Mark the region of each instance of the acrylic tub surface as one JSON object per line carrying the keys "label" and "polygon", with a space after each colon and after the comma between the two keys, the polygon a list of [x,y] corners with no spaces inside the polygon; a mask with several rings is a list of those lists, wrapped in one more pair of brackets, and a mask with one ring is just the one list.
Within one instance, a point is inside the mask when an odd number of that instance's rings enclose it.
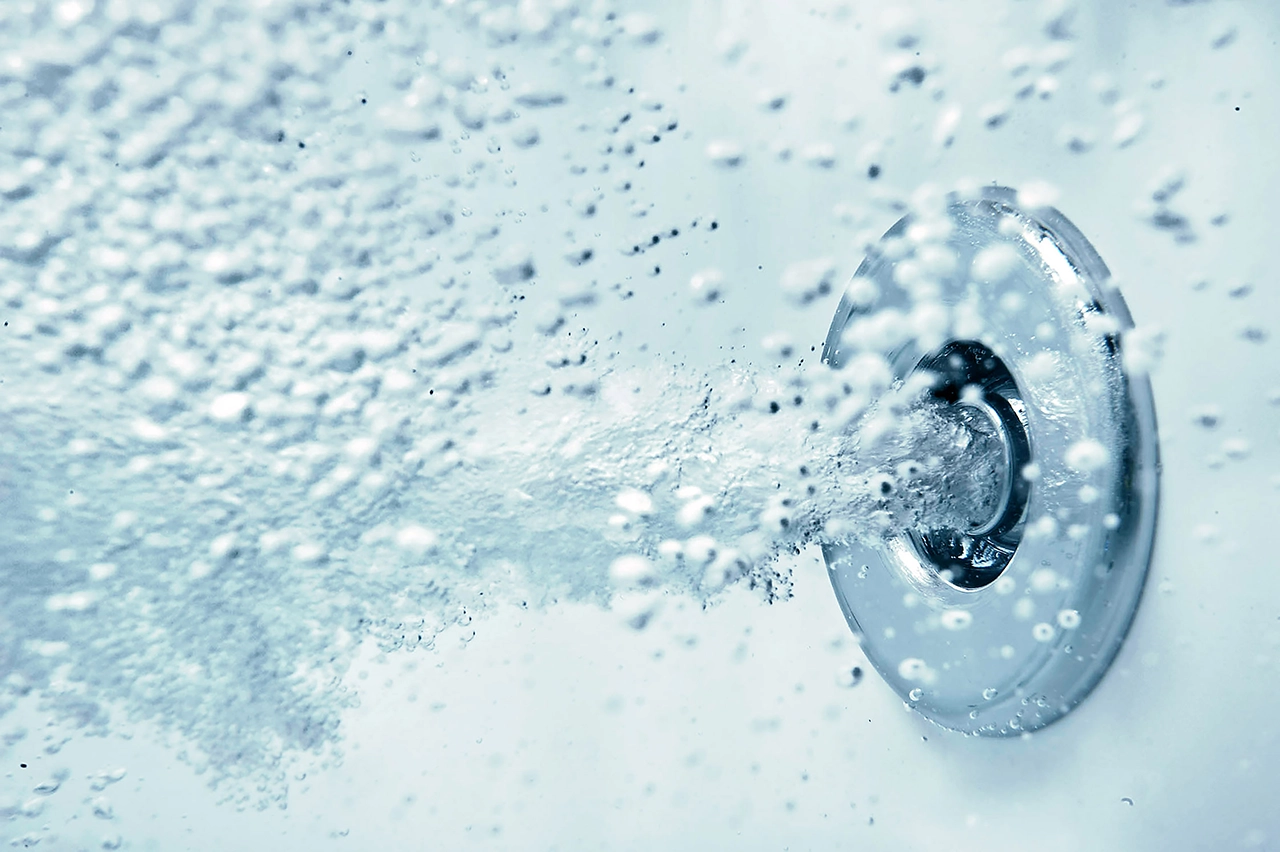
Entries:
{"label": "acrylic tub surface", "polygon": [[[1280,584],[1271,532],[1280,507],[1280,403],[1272,224],[1280,177],[1273,141],[1280,136],[1280,9],[1269,2],[1041,2],[791,3],[672,0],[618,9],[616,43],[566,50],[601,13],[594,3],[424,4],[404,17],[431,22],[416,66],[385,46],[403,31],[362,24],[333,36],[340,75],[266,40],[233,45],[248,57],[276,49],[317,81],[282,106],[238,97],[257,83],[191,79],[183,104],[145,105],[138,88],[197,64],[195,44],[110,84],[74,69],[109,50],[152,56],[146,10],[114,2],[59,4],[40,30],[43,66],[0,71],[5,98],[55,97],[65,78],[85,105],[101,90],[102,111],[84,113],[85,140],[57,138],[55,117],[13,105],[31,130],[0,167],[10,211],[55,184],[22,152],[61,149],[65,163],[116,143],[102,129],[146,112],[131,146],[115,147],[105,186],[129,186],[130,174],[165,168],[164,145],[197,145],[179,132],[185,109],[212,102],[240,136],[285,133],[270,155],[279,168],[322,168],[335,150],[357,163],[356,126],[377,120],[405,146],[390,175],[439,200],[456,225],[422,215],[422,200],[387,199],[415,212],[421,252],[379,284],[412,308],[425,294],[481,291],[524,296],[510,335],[517,353],[549,304],[571,330],[589,325],[616,356],[582,375],[640,369],[657,357],[695,373],[735,360],[766,373],[784,357],[815,358],[844,283],[917,187],[970,181],[1040,190],[1088,236],[1119,282],[1151,365],[1162,462],[1159,528],[1144,597],[1118,658],[1092,695],[1066,718],[1028,738],[970,739],[928,725],[879,680],[851,638],[816,546],[784,558],[793,596],[768,605],[742,582],[718,594],[712,606],[674,590],[639,631],[599,594],[559,597],[556,574],[531,605],[495,582],[487,609],[415,651],[354,647],[340,683],[354,699],[339,713],[343,757],[287,764],[287,810],[230,781],[211,791],[164,719],[126,720],[127,703],[152,687],[142,670],[106,725],[47,727],[38,695],[75,697],[55,671],[37,694],[5,681],[15,706],[1,722],[0,838],[58,849],[1019,849],[1280,849],[1272,789],[1280,752]],[[420,66],[445,81],[493,59],[510,74],[516,116],[496,117],[474,77],[460,81],[435,131],[418,115],[379,113]],[[216,253],[227,224],[212,213],[185,299],[234,292],[271,260],[248,236]],[[9,297],[64,274],[41,258],[42,236],[15,221],[3,244]],[[164,219],[144,198],[67,226],[106,277],[125,260],[90,246],[122,222]],[[31,355],[45,339],[41,301],[1,308],[29,337],[0,338],[0,362]],[[434,256],[434,239],[504,211],[524,223]],[[424,345],[441,372],[477,347],[461,320]],[[345,240],[351,221],[320,204],[302,255]],[[386,535],[402,554],[432,553],[434,518]],[[326,350],[326,370],[352,375],[381,358],[371,337],[360,354]],[[208,413],[228,435],[248,404],[229,383]],[[176,596],[221,563],[201,550],[173,570]],[[495,421],[536,395],[486,396],[478,373],[474,406]],[[834,269],[825,288],[783,275],[792,264],[826,257]],[[305,98],[349,100],[341,121],[317,126]],[[50,193],[65,224],[86,201],[73,180]],[[540,267],[525,291],[519,253],[493,261],[512,233]],[[326,575],[328,563],[291,538],[279,552]],[[213,197],[250,179],[229,168],[199,185]],[[236,672],[248,690],[275,683],[250,656]],[[61,596],[49,612],[100,619],[81,598]],[[279,624],[291,625],[290,594],[266,584]],[[545,34],[501,43],[502,17]],[[56,357],[92,363],[95,341],[86,337]],[[108,349],[121,330],[104,314],[91,325]],[[304,192],[258,210],[303,212]],[[23,617],[0,602],[0,637]],[[316,281],[320,297],[348,286],[336,275]],[[206,450],[230,458],[244,449],[231,438]],[[0,392],[14,394],[16,367],[2,366]],[[652,232],[659,240],[632,253],[627,239]],[[349,14],[377,19],[379,4],[353,4]],[[248,2],[243,20],[281,12]],[[134,247],[129,262],[169,263]],[[30,565],[12,548],[0,570]],[[47,373],[50,394],[73,371]],[[323,600],[348,608],[345,585]],[[181,22],[159,28],[181,43]],[[596,280],[591,299],[572,288]]]}

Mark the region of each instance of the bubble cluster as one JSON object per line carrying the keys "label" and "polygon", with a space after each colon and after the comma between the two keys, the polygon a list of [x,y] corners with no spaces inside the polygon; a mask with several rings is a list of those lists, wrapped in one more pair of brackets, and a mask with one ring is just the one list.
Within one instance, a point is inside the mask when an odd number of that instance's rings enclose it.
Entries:
{"label": "bubble cluster", "polygon": [[[769,600],[787,597],[790,580],[775,558],[814,540],[866,537],[930,520],[965,522],[992,501],[971,434],[925,407],[875,405],[891,381],[885,361],[869,350],[839,372],[814,364],[767,379],[738,368],[698,374],[655,358],[643,372],[616,364],[619,334],[593,312],[630,301],[643,281],[661,275],[663,245],[720,232],[719,219],[700,211],[663,220],[643,190],[648,159],[686,129],[668,102],[620,83],[614,58],[658,49],[666,38],[659,19],[597,3],[404,4],[84,2],[0,9],[0,102],[5,112],[0,217],[0,301],[5,315],[0,430],[15,440],[1,457],[0,715],[33,692],[72,729],[101,734],[119,720],[151,721],[184,737],[186,760],[215,778],[255,777],[258,786],[232,793],[242,803],[283,803],[292,756],[334,752],[341,712],[355,700],[341,679],[363,643],[390,649],[426,648],[450,625],[467,625],[497,597],[535,603],[566,597],[610,603],[633,628],[644,629],[672,593],[710,598],[727,583],[745,582]],[[832,296],[840,276],[833,260],[796,258],[778,277],[783,295],[800,309]],[[891,85],[920,86],[933,66],[907,58],[922,32],[912,20],[885,23],[902,65],[889,70]],[[878,318],[866,329],[868,346],[936,325],[927,312]],[[705,309],[735,285],[717,266],[686,279],[691,302]],[[731,169],[752,165],[742,142],[705,135],[696,140],[712,163]],[[799,159],[823,172],[843,165],[840,148],[810,139]],[[767,90],[758,101],[771,114],[786,109],[789,93]],[[941,137],[956,133],[960,112],[940,116]],[[746,46],[727,36],[721,54],[731,62]],[[780,338],[770,350],[790,360],[796,345]],[[113,811],[105,796],[91,810],[106,821]],[[356,75],[376,50],[378,73]],[[926,259],[927,275],[947,265],[941,255]]]}

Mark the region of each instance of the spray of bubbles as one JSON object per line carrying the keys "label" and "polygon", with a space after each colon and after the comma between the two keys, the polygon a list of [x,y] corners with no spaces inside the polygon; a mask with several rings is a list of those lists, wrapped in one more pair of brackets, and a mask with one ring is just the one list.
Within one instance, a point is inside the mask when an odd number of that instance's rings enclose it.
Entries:
{"label": "spray of bubbles", "polygon": [[[599,144],[569,165],[572,175],[609,173],[610,195],[584,180],[557,215],[608,223],[570,234],[554,252],[508,233],[527,216],[518,203],[486,204],[478,189],[505,200],[516,159],[531,171],[564,158],[550,143],[579,95],[557,75],[520,76],[502,52],[515,43],[534,57],[588,56],[581,92],[612,88],[611,51],[645,51],[664,37],[653,18],[616,15],[607,4],[492,3],[478,18],[452,4],[189,3],[70,0],[32,13],[20,6],[0,8],[0,105],[5,115],[0,216],[0,300],[5,312],[0,467],[0,716],[29,693],[72,728],[101,734],[119,719],[150,720],[185,737],[187,759],[215,778],[254,777],[257,804],[284,801],[290,757],[335,749],[348,663],[367,641],[386,649],[429,646],[445,627],[468,623],[495,598],[536,603],[564,596],[610,603],[636,628],[645,627],[667,594],[713,595],[728,582],[747,582],[769,600],[787,597],[789,579],[775,557],[814,541],[871,537],[922,522],[967,525],[993,504],[984,438],[908,396],[886,401],[888,365],[869,352],[838,372],[817,365],[766,378],[733,368],[697,375],[653,357],[642,369],[614,363],[617,336],[588,328],[592,310],[631,298],[633,278],[661,273],[651,247],[720,228],[713,216],[690,216],[623,237],[608,257],[589,232],[619,233],[647,212],[629,177],[680,120],[654,99],[582,124]],[[788,267],[784,295],[802,305],[831,295],[837,278],[828,260]],[[355,90],[344,71],[374,44],[391,72],[374,88]],[[436,33],[456,29],[485,47],[475,62],[437,53]],[[711,305],[732,283],[714,269],[690,283],[696,304]],[[729,142],[707,148],[714,161],[732,168],[746,155]],[[824,148],[809,158],[825,168],[833,156]]]}

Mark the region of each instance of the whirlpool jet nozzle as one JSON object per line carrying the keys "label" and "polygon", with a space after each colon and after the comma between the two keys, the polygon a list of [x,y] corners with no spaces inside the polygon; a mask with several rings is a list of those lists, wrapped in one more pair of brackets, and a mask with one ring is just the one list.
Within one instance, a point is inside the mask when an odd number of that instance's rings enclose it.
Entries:
{"label": "whirlpool jet nozzle", "polygon": [[[991,510],[961,530],[944,526],[904,531],[875,544],[852,542],[823,546],[830,577],[844,614],[872,664],[909,705],[939,726],[971,734],[1005,737],[1043,727],[1075,708],[1098,683],[1120,648],[1141,596],[1153,544],[1158,496],[1158,453],[1153,400],[1147,378],[1125,370],[1122,342],[1133,321],[1100,256],[1079,231],[1056,209],[1019,207],[1013,190],[993,187],[966,197],[952,196],[934,222],[908,216],[893,226],[857,270],[832,323],[822,358],[837,368],[865,348],[862,324],[887,308],[908,314],[923,299],[947,307],[956,338],[928,344],[914,338],[883,353],[900,383],[925,370],[934,404],[965,422],[1001,454]],[[950,271],[921,276],[921,254],[941,252]]]}

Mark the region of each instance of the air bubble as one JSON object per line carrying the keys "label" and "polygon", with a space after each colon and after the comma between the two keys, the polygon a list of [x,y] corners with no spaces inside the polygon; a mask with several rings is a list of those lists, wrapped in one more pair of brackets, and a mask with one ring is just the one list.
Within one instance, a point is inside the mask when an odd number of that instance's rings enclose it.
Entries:
{"label": "air bubble", "polygon": [[615,504],[620,508],[637,515],[646,515],[651,514],[654,508],[652,498],[644,492],[634,489],[623,489],[615,499]]}
{"label": "air bubble", "polygon": [[1110,458],[1110,453],[1101,443],[1093,439],[1082,439],[1072,444],[1066,451],[1065,461],[1072,469],[1083,472],[1092,472],[1098,470],[1106,465]]}
{"label": "air bubble", "polygon": [[1004,242],[981,249],[975,256],[971,266],[971,274],[975,280],[988,282],[993,284],[1002,282],[1011,276],[1021,261],[1020,255],[1012,245]]}
{"label": "air bubble", "polygon": [[873,475],[869,478],[868,485],[869,492],[878,499],[885,500],[892,496],[896,488],[896,482],[893,477],[885,473],[879,473]]}
{"label": "air bubble", "polygon": [[796,305],[806,305],[831,293],[833,289],[836,270],[833,260],[826,258],[791,263],[783,271],[780,283],[783,294]]}
{"label": "air bubble", "polygon": [[1138,111],[1129,111],[1120,113],[1112,135],[1113,141],[1118,148],[1125,148],[1132,144],[1138,139],[1145,127],[1145,117]]}
{"label": "air bubble", "polygon": [[929,670],[929,668],[925,661],[918,658],[906,658],[901,661],[898,667],[898,674],[903,679],[909,681],[924,680]]}
{"label": "air bubble", "polygon": [[696,273],[691,277],[689,285],[690,291],[696,302],[709,303],[719,300],[722,294],[724,283],[723,273],[717,269],[706,269]]}
{"label": "air bubble", "polygon": [[1229,458],[1236,460],[1240,460],[1248,457],[1251,451],[1251,446],[1248,440],[1241,438],[1232,438],[1224,441],[1222,445],[1222,452]]}
{"label": "air bubble", "polygon": [[1017,193],[1018,205],[1032,210],[1052,207],[1056,203],[1059,196],[1059,190],[1053,185],[1043,181],[1031,181],[1021,185]]}
{"label": "air bubble", "polygon": [[656,575],[652,563],[643,556],[634,554],[617,558],[609,567],[609,576],[615,585],[629,587],[648,585],[654,581]]}
{"label": "air bubble", "polygon": [[709,160],[715,165],[727,168],[737,167],[742,163],[744,152],[741,144],[728,140],[716,140],[709,143],[706,148],[706,154]]}
{"label": "air bubble", "polygon": [[862,680],[864,676],[864,670],[859,666],[853,666],[839,669],[836,676],[836,684],[845,688],[851,688],[859,684]]}

